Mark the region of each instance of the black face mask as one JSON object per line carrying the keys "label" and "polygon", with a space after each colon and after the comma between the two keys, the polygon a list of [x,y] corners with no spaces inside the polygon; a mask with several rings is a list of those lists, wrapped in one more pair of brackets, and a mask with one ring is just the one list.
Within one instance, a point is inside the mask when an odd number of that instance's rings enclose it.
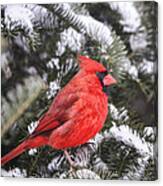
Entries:
{"label": "black face mask", "polygon": [[110,90],[111,90],[113,86],[112,85],[108,86],[105,86],[103,82],[104,77],[109,73],[106,71],[103,72],[97,72],[96,75],[98,78],[103,88],[103,92],[108,96],[110,94]]}

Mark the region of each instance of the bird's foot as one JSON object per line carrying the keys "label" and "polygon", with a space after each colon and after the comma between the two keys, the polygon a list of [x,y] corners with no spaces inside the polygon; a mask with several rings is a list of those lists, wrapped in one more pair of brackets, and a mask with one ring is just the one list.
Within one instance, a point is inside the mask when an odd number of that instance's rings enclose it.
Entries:
{"label": "bird's foot", "polygon": [[81,169],[86,168],[77,163],[72,160],[67,150],[64,150],[64,155],[65,153],[66,158],[68,161],[70,165],[71,169],[71,171],[78,170],[76,169]]}

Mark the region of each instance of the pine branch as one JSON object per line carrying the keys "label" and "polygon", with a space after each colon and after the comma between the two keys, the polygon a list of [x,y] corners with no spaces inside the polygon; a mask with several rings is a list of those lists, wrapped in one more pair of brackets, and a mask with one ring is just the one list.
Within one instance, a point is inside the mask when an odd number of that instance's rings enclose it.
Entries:
{"label": "pine branch", "polygon": [[[109,54],[109,63],[111,67],[116,68],[115,71],[116,72],[125,70],[126,64],[130,64],[129,58],[128,60],[125,55],[126,55],[125,46],[121,40],[120,37],[117,36],[114,31],[112,31],[109,27],[89,16],[79,15],[73,12],[68,4],[55,4],[53,5],[42,5],[52,12],[55,16],[56,14],[64,20],[68,22],[68,24],[78,31],[79,32],[96,41],[100,44],[102,50]],[[121,73],[116,73],[118,78],[119,74]],[[115,65],[113,67],[112,63],[113,64]]]}
{"label": "pine branch", "polygon": [[35,28],[48,31],[48,30],[52,31],[53,30],[58,30],[58,28],[61,32],[63,29],[64,28],[60,26],[60,21],[57,16],[54,16],[53,13],[52,13],[42,6],[37,4],[22,4],[24,5],[19,5],[28,9],[35,15],[34,19],[32,19],[33,24]]}
{"label": "pine branch", "polygon": [[145,156],[151,158],[153,158],[154,153],[153,150],[153,145],[150,143],[146,142],[144,138],[140,137],[140,135],[135,131],[129,128],[129,126],[122,125],[118,127],[114,125],[110,130],[109,133],[109,138],[114,138],[118,141],[124,141],[122,142],[130,147],[134,147],[141,156]]}
{"label": "pine branch", "polygon": [[97,179],[101,179],[96,173],[88,169],[80,169],[82,170],[78,170],[74,172],[72,172],[69,176],[70,178],[81,179],[92,179],[96,180]]}
{"label": "pine branch", "polygon": [[[2,28],[2,32],[4,36],[10,37],[15,39],[16,40],[21,40],[21,42],[24,42],[23,40],[25,40],[25,42],[24,44],[28,45],[27,47],[28,49],[28,46],[34,51],[39,44],[39,40],[40,40],[38,32],[34,29],[34,26],[32,21],[35,17],[34,13],[27,8],[19,5],[7,5],[4,9],[4,20],[2,19],[3,26]],[[23,38],[20,37],[20,34],[22,34]],[[28,50],[27,48],[26,50]]]}
{"label": "pine branch", "polygon": [[55,52],[57,56],[59,56],[63,55],[66,51],[68,49],[72,52],[79,52],[82,48],[85,42],[85,39],[84,35],[81,34],[71,27],[67,29],[65,29],[62,33],[61,31],[60,37],[60,41],[57,42],[57,50]]}
{"label": "pine branch", "polygon": [[[114,126],[110,128],[109,132],[104,134],[105,137],[103,141],[102,147],[102,153],[101,155],[103,160],[107,163],[110,170],[116,171],[119,165],[121,166],[119,168],[118,179],[142,180],[145,173],[146,168],[149,164],[149,160],[153,160],[155,156],[154,145],[148,142],[136,132],[137,131],[130,128],[129,127],[129,126],[122,125],[118,127],[115,124]],[[109,154],[107,154],[107,151],[109,151]],[[116,157],[115,155],[116,152]]]}
{"label": "pine branch", "polygon": [[106,179],[111,178],[111,172],[108,167],[106,163],[101,159],[99,155],[95,154],[93,158],[91,158],[92,161],[91,162],[92,166],[92,170],[97,174],[103,179]]}
{"label": "pine branch", "polygon": [[8,171],[4,170],[6,169],[1,169],[1,176],[4,177],[26,177],[27,175],[26,170],[25,169],[21,170],[20,169],[16,167],[17,168],[12,169]]}
{"label": "pine branch", "polygon": [[149,161],[148,157],[144,157],[142,158],[137,158],[137,166],[134,166],[134,164],[129,172],[128,170],[128,173],[118,179],[122,180],[136,180],[138,181],[143,180],[145,172],[145,169],[149,163],[148,159]]}
{"label": "pine branch", "polygon": [[98,21],[89,16],[78,15],[73,12],[68,4],[63,4],[45,5],[41,5],[45,7],[55,14],[56,14],[69,23],[69,25],[73,27],[78,31],[84,34],[86,34],[93,39],[97,40],[98,41],[103,45],[108,46],[110,46],[113,40],[112,38],[110,29]]}

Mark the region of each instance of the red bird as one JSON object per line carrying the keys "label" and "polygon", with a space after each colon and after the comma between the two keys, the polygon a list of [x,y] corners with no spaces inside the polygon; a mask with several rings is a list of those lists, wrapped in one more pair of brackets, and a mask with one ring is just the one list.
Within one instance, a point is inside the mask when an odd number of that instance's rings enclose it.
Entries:
{"label": "red bird", "polygon": [[39,147],[44,145],[48,145],[56,149],[64,150],[67,159],[72,166],[74,162],[71,159],[66,149],[71,147],[75,147],[85,143],[99,132],[103,126],[107,116],[108,110],[108,104],[107,95],[105,91],[105,88],[110,85],[116,83],[116,80],[109,74],[104,66],[96,61],[84,56],[79,56],[79,62],[80,70],[70,81],[58,94],[53,101],[49,109],[39,121],[38,125],[32,134],[27,137],[23,142],[5,156],[1,158],[1,164],[3,165],[28,149]]}

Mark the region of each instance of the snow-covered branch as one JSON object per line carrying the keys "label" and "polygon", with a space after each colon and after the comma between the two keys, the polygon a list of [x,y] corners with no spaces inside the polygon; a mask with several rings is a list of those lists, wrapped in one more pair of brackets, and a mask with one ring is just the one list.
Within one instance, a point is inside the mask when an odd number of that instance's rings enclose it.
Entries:
{"label": "snow-covered branch", "polygon": [[106,47],[108,47],[112,44],[113,40],[111,32],[111,29],[110,29],[106,26],[100,22],[96,20],[90,16],[79,15],[74,13],[71,9],[70,5],[65,3],[61,4],[47,5],[42,5],[44,6],[55,14],[56,14],[69,23],[69,24],[80,32],[87,35],[93,39],[97,41],[102,45]]}
{"label": "snow-covered branch", "polygon": [[122,125],[118,127],[115,124],[110,130],[107,137],[111,138],[115,138],[117,141],[121,141],[125,144],[136,149],[138,153],[142,156],[148,156],[149,158],[153,158],[154,153],[153,150],[153,145],[150,143],[145,141],[145,139],[139,135],[136,131],[136,130],[131,129],[128,125]]}
{"label": "snow-covered branch", "polygon": [[109,2],[109,4],[112,9],[112,10],[116,11],[121,15],[122,19],[121,18],[120,22],[123,26],[123,30],[127,32],[137,32],[141,24],[141,20],[140,15],[136,8],[135,7],[134,2]]}

